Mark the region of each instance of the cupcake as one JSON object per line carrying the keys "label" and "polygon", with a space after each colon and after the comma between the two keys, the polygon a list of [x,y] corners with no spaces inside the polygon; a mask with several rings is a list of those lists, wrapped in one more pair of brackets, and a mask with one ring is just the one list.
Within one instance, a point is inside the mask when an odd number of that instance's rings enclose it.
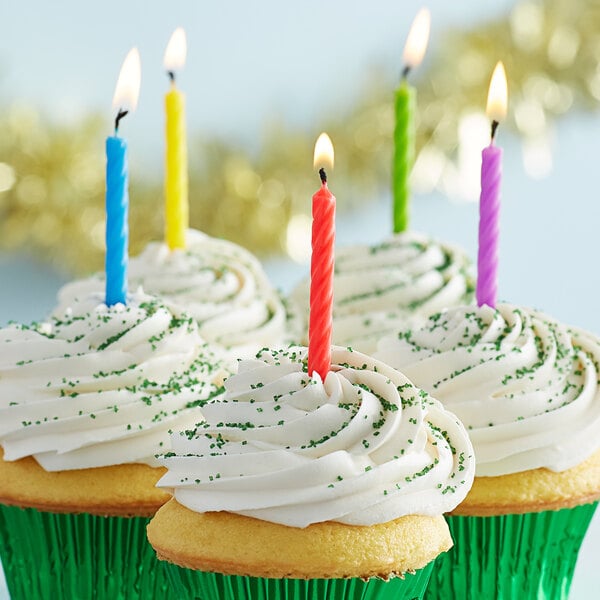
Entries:
{"label": "cupcake", "polygon": [[[374,246],[360,245],[337,249],[335,266],[333,339],[335,344],[351,347],[367,354],[374,353],[380,338],[402,327],[418,324],[431,313],[447,307],[470,303],[473,299],[474,281],[470,272],[470,261],[463,251],[448,244],[444,244],[418,233],[410,231],[397,234]],[[293,304],[301,307],[308,306],[309,280],[304,280],[292,294]]]}
{"label": "cupcake", "polygon": [[[260,348],[286,346],[300,337],[299,319],[289,312],[280,296],[270,283],[258,259],[242,247],[228,241],[211,237],[191,228],[187,233],[187,249],[170,250],[164,242],[151,242],[140,255],[131,259],[129,265],[129,284],[131,289],[141,286],[145,291],[161,298],[171,308],[185,311],[197,320],[200,334],[207,342],[227,350],[232,361],[242,357],[251,358]],[[90,278],[69,283],[60,290],[58,295],[59,313],[75,300],[95,291],[103,290],[105,275],[100,273]]]}
{"label": "cupcake", "polygon": [[75,304],[60,318],[55,317],[45,324],[11,325],[0,331],[0,553],[11,598],[168,598],[163,572],[145,538],[145,523],[168,498],[168,494],[154,486],[164,471],[154,456],[169,449],[171,431],[193,427],[201,418],[199,406],[222,392],[223,371],[198,334],[196,322],[190,317],[172,312],[157,299],[140,293],[132,295],[127,306],[118,304],[110,308],[93,298]]}
{"label": "cupcake", "polygon": [[161,461],[168,470],[157,485],[173,491],[173,499],[159,510],[148,526],[148,536],[160,559],[166,560],[177,598],[230,599],[261,598],[420,599],[437,556],[452,545],[442,514],[463,500],[471,484],[474,470],[471,446],[466,432],[455,416],[393,369],[362,354],[334,347],[331,370],[323,383],[318,375],[307,376],[306,349],[296,347],[285,350],[263,350],[255,360],[241,361],[238,373],[225,381],[226,395],[202,408],[205,420],[189,431],[172,435],[172,449]]}
{"label": "cupcake", "polygon": [[565,326],[554,319],[533,310],[502,304],[495,309],[488,307],[459,307],[431,316],[420,329],[402,332],[381,341],[377,357],[402,370],[413,382],[435,396],[464,422],[473,443],[477,464],[475,482],[466,499],[451,513],[449,524],[456,546],[439,561],[427,598],[543,598],[551,600],[567,598],[578,551],[600,496],[600,393],[599,384],[600,342],[588,333]]}

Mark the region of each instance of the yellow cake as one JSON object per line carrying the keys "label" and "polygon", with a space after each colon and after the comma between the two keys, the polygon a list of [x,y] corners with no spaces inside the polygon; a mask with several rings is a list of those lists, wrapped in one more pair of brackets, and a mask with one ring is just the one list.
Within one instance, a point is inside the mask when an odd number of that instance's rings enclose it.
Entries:
{"label": "yellow cake", "polygon": [[533,310],[502,303],[495,309],[488,307],[459,307],[434,315],[420,328],[391,335],[379,344],[378,358],[403,371],[413,382],[437,397],[449,409],[456,413],[467,428],[475,449],[477,464],[475,484],[463,504],[455,509],[454,514],[484,515],[526,513],[535,510],[552,510],[592,502],[600,497],[600,394],[598,366],[600,362],[600,341],[591,334],[567,326],[548,316]]}
{"label": "yellow cake", "polygon": [[0,503],[12,506],[26,507],[58,513],[85,513],[103,516],[151,516],[170,498],[166,492],[155,487],[156,483],[164,473],[165,469],[142,464],[126,464],[84,469],[49,472],[45,470],[30,456],[11,462],[3,461],[3,452],[0,447]]}
{"label": "yellow cake", "polygon": [[165,574],[145,538],[145,523],[170,496],[154,486],[166,470],[157,463],[154,455],[169,448],[170,429],[186,429],[200,420],[202,405],[222,392],[223,373],[219,362],[199,336],[196,321],[182,313],[174,313],[155,298],[137,292],[129,297],[127,305],[106,306],[98,296],[83,300],[46,323],[9,326],[0,330],[0,554],[12,598],[160,597],[168,599]]}
{"label": "yellow cake", "polygon": [[255,360],[241,361],[238,373],[225,381],[226,395],[203,409],[204,420],[194,430],[172,435],[172,449],[161,461],[168,470],[158,485],[173,490],[174,498],[159,510],[148,526],[148,536],[159,557],[183,568],[232,576],[285,579],[389,578],[419,571],[452,545],[442,514],[452,509],[465,497],[473,478],[472,447],[460,422],[398,372],[358,352],[334,347],[331,370],[323,383],[318,375],[306,374],[306,349],[263,350]]}
{"label": "yellow cake", "polygon": [[475,477],[473,486],[464,501],[452,511],[453,515],[485,516],[524,513],[568,508],[593,502],[600,499],[600,451],[596,451],[592,456],[576,466],[561,472],[554,472],[546,468],[541,468],[493,477]]}
{"label": "yellow cake", "polygon": [[474,485],[465,499],[450,513],[449,525],[457,546],[438,562],[426,600],[477,597],[513,598],[516,589],[520,598],[542,598],[557,600],[567,597],[580,546],[600,497],[600,341],[592,334],[568,326],[536,310],[500,303],[495,309],[488,306],[451,308],[433,315],[418,329],[401,331],[379,342],[377,357],[402,371],[417,385],[431,393],[464,422],[473,443],[477,464]]}
{"label": "yellow cake", "polygon": [[316,578],[380,577],[385,578],[421,569],[453,545],[443,516],[404,516],[389,522],[367,526],[353,526],[329,521],[312,524],[305,528],[296,528],[225,512],[196,513],[172,499],[159,510],[148,527],[148,537],[159,558],[190,569],[256,577],[309,579]]}

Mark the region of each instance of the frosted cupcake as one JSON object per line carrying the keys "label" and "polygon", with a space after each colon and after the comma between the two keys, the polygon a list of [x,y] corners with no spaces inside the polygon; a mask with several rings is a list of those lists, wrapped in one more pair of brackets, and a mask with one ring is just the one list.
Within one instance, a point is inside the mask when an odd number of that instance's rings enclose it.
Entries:
{"label": "frosted cupcake", "polygon": [[195,320],[185,315],[172,313],[158,299],[135,293],[126,306],[118,304],[110,308],[94,299],[76,303],[64,317],[40,324],[12,325],[0,330],[0,553],[11,598],[133,598],[168,596],[161,569],[145,540],[145,526],[149,518],[169,497],[154,486],[164,471],[154,456],[169,449],[171,431],[190,428],[201,419],[200,406],[222,392],[223,371],[198,334]]}
{"label": "frosted cupcake", "polygon": [[323,384],[318,374],[310,378],[306,371],[306,348],[293,348],[287,351],[262,351],[255,360],[241,361],[238,373],[227,380],[225,397],[204,407],[205,420],[194,429],[172,437],[173,450],[162,459],[168,471],[157,485],[173,490],[174,498],[160,509],[148,527],[148,537],[161,559],[171,562],[170,575],[178,598],[230,599],[307,597],[348,599],[421,598],[436,556],[452,545],[442,514],[462,501],[471,485],[474,469],[471,444],[459,420],[394,369],[359,353],[335,347],[332,356],[333,367]]}
{"label": "frosted cupcake", "polygon": [[[336,258],[334,288],[334,316],[333,337],[334,343],[370,354],[374,352],[380,339],[399,328],[420,323],[431,313],[447,307],[470,303],[473,299],[474,283],[470,270],[470,261],[464,252],[454,246],[438,242],[424,235],[410,231],[397,234],[375,246],[359,245],[336,249]],[[300,307],[308,306],[309,283],[307,279],[301,283],[292,295],[293,303]]]}
{"label": "frosted cupcake", "polygon": [[600,496],[600,394],[599,381],[600,342],[590,334],[568,327],[547,316],[529,309],[502,304],[495,310],[489,307],[458,307],[432,316],[419,330],[405,331],[381,341],[377,356],[404,372],[414,383],[440,399],[444,406],[458,415],[468,429],[475,451],[477,466],[475,482],[469,495],[453,512],[449,520],[456,547],[440,561],[428,593],[428,598],[567,598],[578,551]]}
{"label": "frosted cupcake", "polygon": [[[139,256],[131,259],[129,265],[129,284],[131,289],[141,286],[145,291],[162,298],[168,306],[177,310],[184,310],[198,321],[200,335],[208,342],[228,350],[231,358],[252,357],[262,347],[285,347],[300,337],[299,320],[288,311],[283,301],[268,279],[259,261],[247,250],[228,241],[210,237],[196,230],[189,229],[187,233],[187,249],[171,251],[163,242],[151,242]],[[101,291],[104,285],[103,273],[91,278],[70,283],[59,291],[57,315],[75,299],[84,297],[92,291]]]}

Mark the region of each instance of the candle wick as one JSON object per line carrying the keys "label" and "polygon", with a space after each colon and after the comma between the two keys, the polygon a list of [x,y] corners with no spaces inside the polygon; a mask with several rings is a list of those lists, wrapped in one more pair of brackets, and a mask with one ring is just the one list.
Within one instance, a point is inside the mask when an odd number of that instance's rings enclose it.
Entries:
{"label": "candle wick", "polygon": [[491,127],[491,139],[494,140],[496,135],[497,127],[498,129],[499,122],[495,120],[492,120]]}
{"label": "candle wick", "polygon": [[119,125],[121,119],[128,114],[128,110],[119,109],[118,113],[115,119],[115,135],[118,131]]}
{"label": "candle wick", "polygon": [[404,80],[406,80],[411,70],[412,66],[408,64],[406,65],[405,65],[402,71],[401,78]]}
{"label": "candle wick", "polygon": [[322,183],[325,184],[327,183],[327,175],[324,169],[325,168],[320,168],[319,171],[319,175]]}
{"label": "candle wick", "polygon": [[175,72],[172,70],[168,70],[167,72],[169,79],[171,82],[171,83],[175,84]]}

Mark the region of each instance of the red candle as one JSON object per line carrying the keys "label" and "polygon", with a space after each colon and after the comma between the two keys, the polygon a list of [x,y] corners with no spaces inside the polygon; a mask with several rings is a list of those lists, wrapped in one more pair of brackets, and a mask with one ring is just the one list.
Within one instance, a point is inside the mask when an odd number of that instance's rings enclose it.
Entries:
{"label": "red candle", "polygon": [[325,134],[320,134],[315,147],[314,164],[319,170],[322,186],[312,197],[312,215],[313,213],[309,330],[308,373],[312,376],[316,371],[324,382],[330,369],[331,357],[333,290],[335,225],[335,198],[328,188],[325,166],[333,167],[333,148],[330,138]]}

